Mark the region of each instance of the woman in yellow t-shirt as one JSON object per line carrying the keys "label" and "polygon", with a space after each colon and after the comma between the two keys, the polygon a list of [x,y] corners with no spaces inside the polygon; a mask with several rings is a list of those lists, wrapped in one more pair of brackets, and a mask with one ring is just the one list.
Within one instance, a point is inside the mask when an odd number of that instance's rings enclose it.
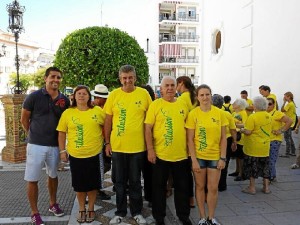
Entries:
{"label": "woman in yellow t-shirt", "polygon": [[279,151],[282,141],[283,137],[282,133],[290,127],[293,121],[282,112],[278,111],[275,106],[276,106],[275,102],[273,98],[267,98],[268,102],[267,112],[272,115],[272,127],[270,147],[270,181],[272,181],[277,178],[276,177],[276,169],[275,165],[277,160]]}
{"label": "woman in yellow t-shirt", "polygon": [[271,115],[266,111],[268,103],[266,99],[262,96],[258,96],[253,99],[253,104],[255,113],[250,115],[246,121],[245,128],[241,128],[241,132],[245,134],[244,139],[244,149],[243,147],[244,154],[243,177],[250,180],[249,186],[242,190],[242,192],[253,195],[256,194],[255,184],[255,180],[259,177],[263,177],[263,187],[262,191],[266,194],[270,194],[269,183],[270,170],[269,163],[269,158],[270,138],[272,127],[272,122]]}
{"label": "woman in yellow t-shirt", "polygon": [[[237,130],[238,131],[242,128],[243,128],[246,121],[248,117],[246,110],[245,110],[248,105],[245,99],[244,99],[239,98],[234,101],[233,106],[233,111],[234,109],[233,116],[236,124]],[[228,175],[231,176],[235,176],[237,177],[233,180],[235,181],[239,181],[243,180],[242,176],[243,172],[242,170],[243,166],[243,159],[244,155],[243,150],[244,140],[244,136],[242,133],[239,141],[238,139],[237,145],[237,149],[233,152],[231,156],[236,158],[236,171]]]}
{"label": "woman in yellow t-shirt", "polygon": [[292,136],[292,128],[294,125],[296,121],[296,108],[295,104],[293,100],[293,95],[291,92],[287,92],[284,94],[283,103],[283,104],[281,108],[281,111],[285,113],[288,117],[292,119],[293,123],[292,122],[291,127],[284,132],[284,137],[286,144],[286,152],[283,156],[282,154],[281,157],[289,157],[289,155],[294,156],[296,156],[295,150],[296,151],[295,145]]}
{"label": "woman in yellow t-shirt", "polygon": [[[190,78],[191,77],[185,76],[181,76],[176,79],[177,83],[177,89],[176,91],[181,94],[180,95],[178,98],[178,99],[183,101],[187,104],[189,111],[190,111],[196,107],[197,103],[196,95],[195,91],[195,87]],[[189,189],[190,198],[190,206],[191,208],[195,208],[194,197],[194,183],[192,174],[192,170],[190,174],[189,173],[189,178],[190,186],[189,184],[190,190]],[[168,188],[171,187],[170,186],[168,181],[168,187],[167,186],[168,191],[173,189]]]}
{"label": "woman in yellow t-shirt", "polygon": [[[188,147],[192,162],[192,168],[194,176],[196,188],[195,187],[196,197],[200,215],[200,219],[199,224],[206,224],[207,221],[211,224],[217,223],[214,217],[218,194],[218,186],[221,170],[225,168],[226,160],[226,126],[228,122],[224,113],[222,110],[212,105],[212,96],[210,87],[204,84],[198,87],[196,91],[198,102],[199,100],[200,105],[191,111],[186,122]],[[206,220],[205,205],[205,188],[207,185],[208,191],[207,195],[208,217]]]}
{"label": "woman in yellow t-shirt", "polygon": [[[64,111],[60,119],[57,129],[59,133],[59,145],[61,160],[65,162],[69,159],[72,179],[72,185],[78,199],[79,205],[79,214],[77,220],[80,224],[85,222],[92,223],[95,219],[94,205],[96,200],[97,190],[101,187],[99,154],[102,148],[103,142],[102,127],[104,123],[105,115],[104,111],[99,106],[92,106],[91,101],[91,94],[88,87],[81,85],[76,87],[74,94],[74,100],[70,108]],[[85,204],[86,196],[88,196],[88,212],[85,208]],[[68,150],[69,158],[67,154],[66,149]],[[66,148],[66,138],[68,139]]]}

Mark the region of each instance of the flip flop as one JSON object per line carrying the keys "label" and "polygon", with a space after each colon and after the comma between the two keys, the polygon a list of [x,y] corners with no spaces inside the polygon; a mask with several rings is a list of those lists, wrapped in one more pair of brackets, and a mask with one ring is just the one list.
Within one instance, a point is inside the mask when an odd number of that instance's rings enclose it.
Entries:
{"label": "flip flop", "polygon": [[247,194],[254,195],[257,193],[255,191],[253,192],[249,190],[249,187],[242,189],[242,192]]}

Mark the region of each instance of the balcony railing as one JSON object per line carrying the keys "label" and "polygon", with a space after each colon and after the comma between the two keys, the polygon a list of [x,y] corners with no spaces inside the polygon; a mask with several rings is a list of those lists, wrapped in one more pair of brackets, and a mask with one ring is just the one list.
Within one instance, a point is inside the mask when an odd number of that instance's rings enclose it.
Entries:
{"label": "balcony railing", "polygon": [[159,63],[199,63],[199,57],[195,56],[185,56],[173,57],[169,57],[164,56],[160,57],[160,59]]}
{"label": "balcony railing", "polygon": [[199,14],[192,15],[187,13],[170,14],[164,13],[159,15],[159,22],[164,21],[162,20],[175,21],[186,21],[199,22]]}
{"label": "balcony railing", "polygon": [[159,42],[198,42],[199,40],[199,35],[194,35],[182,34],[178,35],[170,34],[160,34],[160,38]]}

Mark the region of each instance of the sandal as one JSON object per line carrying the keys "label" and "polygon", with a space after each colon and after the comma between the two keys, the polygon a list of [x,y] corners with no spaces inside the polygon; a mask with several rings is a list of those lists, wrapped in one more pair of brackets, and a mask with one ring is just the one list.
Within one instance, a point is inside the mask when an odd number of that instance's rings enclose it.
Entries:
{"label": "sandal", "polygon": [[85,222],[86,220],[86,223],[92,223],[95,219],[95,211],[93,210],[91,211],[87,211],[87,214]]}
{"label": "sandal", "polygon": [[242,189],[242,192],[247,194],[254,195],[256,194],[256,191],[252,192],[254,191],[250,191],[249,187],[244,188],[246,189]]}
{"label": "sandal", "polygon": [[85,223],[86,221],[86,211],[85,210],[83,211],[79,211],[78,217],[77,218],[77,222],[80,223]]}

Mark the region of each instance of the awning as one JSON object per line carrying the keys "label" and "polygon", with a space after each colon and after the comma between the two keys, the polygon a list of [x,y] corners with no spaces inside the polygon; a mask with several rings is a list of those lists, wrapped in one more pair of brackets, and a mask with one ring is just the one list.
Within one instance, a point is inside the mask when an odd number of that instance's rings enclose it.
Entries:
{"label": "awning", "polygon": [[167,57],[176,57],[181,56],[181,47],[183,47],[179,44],[164,44],[160,46],[160,56]]}

